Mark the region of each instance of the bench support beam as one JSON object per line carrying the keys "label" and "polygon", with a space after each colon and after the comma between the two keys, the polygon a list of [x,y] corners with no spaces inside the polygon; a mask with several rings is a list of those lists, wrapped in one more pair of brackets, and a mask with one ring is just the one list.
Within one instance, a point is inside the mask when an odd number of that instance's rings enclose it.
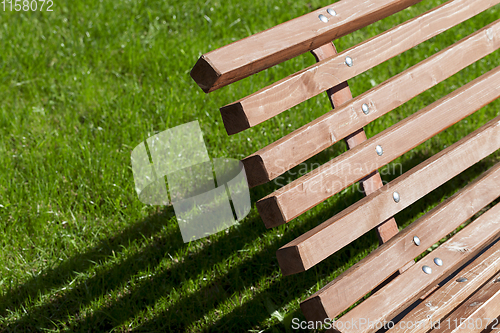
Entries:
{"label": "bench support beam", "polygon": [[[347,81],[345,81],[340,84],[327,90],[326,92],[331,104],[334,109],[347,102],[353,98],[349,87]],[[393,216],[377,226],[377,234],[379,238],[379,243],[382,244],[386,242],[399,232],[398,227]],[[366,196],[374,192],[383,186],[383,182],[379,173],[375,171],[360,181],[362,187]],[[320,47],[311,51],[311,52],[315,57],[317,62],[324,60],[337,54],[336,48],[333,43],[328,43]],[[349,149],[351,149],[367,140],[366,134],[363,128],[361,128],[344,139]],[[413,261],[404,267],[403,271],[410,267],[414,263]]]}

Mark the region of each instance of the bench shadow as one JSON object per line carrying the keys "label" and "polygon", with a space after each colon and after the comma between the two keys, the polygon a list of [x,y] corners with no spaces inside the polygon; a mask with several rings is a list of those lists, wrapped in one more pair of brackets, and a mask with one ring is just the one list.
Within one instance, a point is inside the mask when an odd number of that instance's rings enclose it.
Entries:
{"label": "bench shadow", "polygon": [[70,278],[74,278],[74,272],[84,272],[93,265],[100,263],[114,254],[121,253],[125,246],[136,240],[145,237],[150,237],[161,229],[167,219],[168,221],[174,214],[173,209],[169,207],[131,226],[120,233],[108,238],[103,239],[95,246],[64,261],[54,268],[46,269],[39,275],[30,279],[26,282],[16,288],[10,290],[0,297],[0,316],[5,316],[7,309],[17,308],[30,299],[36,298],[38,293],[44,293],[52,289],[62,287]]}
{"label": "bench shadow", "polygon": [[[178,229],[165,235],[158,236],[159,231],[173,215],[173,209],[169,207],[150,217],[133,225],[118,235],[104,240],[84,253],[76,255],[52,269],[47,270],[18,287],[7,292],[0,300],[2,312],[22,308],[25,303],[34,298],[40,293],[49,293],[66,285],[75,273],[84,272],[95,264],[102,264],[114,254],[118,253],[131,242],[143,237],[154,237],[154,241],[139,252],[127,257],[121,262],[100,271],[94,276],[78,283],[64,292],[58,293],[47,302],[39,306],[9,325],[10,329],[23,331],[54,327],[54,323],[64,323],[70,315],[79,315],[81,309],[93,301],[126,283],[130,278],[148,267],[156,267],[168,251],[173,252],[189,245],[183,243]],[[229,229],[221,236],[183,262],[179,262],[134,286],[129,295],[124,296],[79,321],[71,330],[78,331],[91,327],[100,330],[107,330],[117,326],[152,304],[190,277],[196,276],[242,249],[247,244],[264,234],[266,230],[257,214],[253,214],[240,225]],[[263,247],[256,255],[232,268],[222,276],[211,281],[210,285],[206,286],[173,304],[171,311],[174,315],[190,304],[213,294],[213,299],[208,306],[202,307],[195,317],[200,318],[227,298],[229,294],[225,291],[238,292],[255,283],[260,276],[272,274],[278,269],[275,254],[277,249],[306,230],[303,226]],[[174,319],[169,325],[170,330],[182,330],[187,323]],[[270,263],[262,272],[261,262]],[[355,198],[346,200],[354,202]],[[254,190],[252,196],[256,195]]]}
{"label": "bench shadow", "polygon": [[[63,293],[59,292],[8,326],[12,331],[36,331],[63,327],[75,332],[92,330],[107,331],[121,325],[157,303],[161,298],[168,297],[182,284],[220,264],[226,264],[228,258],[237,255],[247,245],[264,237],[267,231],[255,210],[239,225],[228,229],[196,251],[177,262],[173,262],[166,268],[160,265],[168,257],[168,253],[187,249],[190,244],[184,244],[178,228],[174,228],[164,235],[160,232],[164,226],[174,215],[173,209],[168,207],[145,219],[135,223],[122,232],[100,242],[95,246],[66,260],[54,268],[49,269],[16,288],[8,291],[0,299],[0,316],[4,316],[8,310],[21,309],[30,299],[36,299],[39,293],[49,293],[64,286],[76,273],[86,271],[94,265],[104,264],[110,257],[128,247],[131,242],[145,237],[154,239],[150,244],[119,262],[99,270],[93,277],[85,279]],[[275,252],[282,246],[359,200],[363,195],[356,189],[335,196],[327,200],[329,204],[295,220],[282,227],[282,236],[260,244],[255,254],[231,266],[227,271],[173,300],[166,310],[161,310],[133,330],[137,332],[182,331],[215,312],[216,321],[204,325],[206,331],[246,331],[261,328],[263,322],[270,318],[269,301],[279,310],[296,299],[304,300],[308,290],[317,290],[317,281],[334,272],[338,274],[345,269],[350,258],[358,256],[373,247],[377,242],[375,231],[371,231],[309,270],[300,274],[276,279],[280,274]],[[479,162],[398,214],[396,218],[400,226],[406,225],[420,214],[461,188],[494,164],[496,158],[490,157]],[[85,306],[117,289],[123,287],[133,276],[149,268],[156,272],[132,286],[127,292],[114,299],[107,299],[105,304],[91,314],[84,314],[80,312]],[[239,303],[230,312],[217,314],[219,308],[226,302],[258,285],[267,277],[269,281],[265,287],[251,293],[247,300],[239,299]],[[346,146],[334,145],[306,162],[322,164],[339,154]],[[252,203],[278,188],[278,184],[271,182],[251,190]],[[401,172],[405,172],[430,156],[419,153],[411,158],[403,161]],[[272,332],[289,330],[279,321],[271,327]],[[381,175],[386,182],[396,178],[399,174]],[[301,318],[300,310],[287,315]],[[70,324],[66,324],[69,316],[77,317]]]}

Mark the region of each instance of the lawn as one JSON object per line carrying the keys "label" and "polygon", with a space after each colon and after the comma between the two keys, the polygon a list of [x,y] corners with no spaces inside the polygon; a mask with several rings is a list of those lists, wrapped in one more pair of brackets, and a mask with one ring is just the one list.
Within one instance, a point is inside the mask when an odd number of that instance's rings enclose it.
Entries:
{"label": "lawn", "polygon": [[[372,231],[305,273],[282,278],[275,254],[275,250],[363,197],[354,185],[286,225],[267,231],[254,207],[256,201],[306,171],[297,167],[276,181],[251,190],[252,212],[238,225],[205,239],[183,244],[172,207],[146,206],[137,199],[130,161],[131,150],[148,137],[172,127],[198,119],[211,158],[227,157],[241,159],[332,109],[324,93],[252,129],[227,137],[218,109],[315,62],[309,53],[207,95],[188,76],[199,55],[331,3],[323,1],[218,1],[96,0],[82,1],[54,0],[51,12],[12,11],[0,9],[0,264],[0,331],[11,332],[181,332],[291,332],[291,319],[302,318],[299,303],[377,247],[377,237]],[[349,81],[354,97],[499,18],[499,5],[384,63]],[[383,179],[388,182],[500,114],[498,100],[402,156],[382,170]],[[499,65],[500,53],[495,52],[365,127],[368,138]],[[421,216],[500,160],[498,151],[396,215],[400,229]],[[334,42],[339,52],[437,6],[445,1],[427,0]],[[315,163],[323,163],[347,150],[342,141],[307,162],[309,172]]]}

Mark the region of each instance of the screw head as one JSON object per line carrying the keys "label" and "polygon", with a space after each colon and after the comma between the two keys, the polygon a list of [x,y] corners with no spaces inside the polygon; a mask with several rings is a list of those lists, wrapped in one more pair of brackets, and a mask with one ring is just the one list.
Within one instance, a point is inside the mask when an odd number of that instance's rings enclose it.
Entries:
{"label": "screw head", "polygon": [[376,146],[376,151],[379,156],[382,156],[383,154],[383,148],[379,145]]}
{"label": "screw head", "polygon": [[414,236],[413,239],[414,244],[418,246],[420,246],[421,242],[418,236]]}
{"label": "screw head", "polygon": [[422,270],[427,274],[432,274],[432,268],[426,265],[422,267]]}
{"label": "screw head", "polygon": [[437,266],[441,266],[443,265],[443,261],[439,258],[434,258],[434,262]]}
{"label": "screw head", "polygon": [[329,20],[327,17],[322,14],[321,13],[318,17],[322,22],[327,23]]}
{"label": "screw head", "polygon": [[328,14],[330,14],[332,16],[336,16],[337,14],[335,10],[331,8],[328,8],[327,10]]}
{"label": "screw head", "polygon": [[468,279],[464,277],[461,277],[456,280],[456,281],[460,283],[463,283],[468,281]]}
{"label": "screw head", "polygon": [[345,60],[345,64],[350,67],[354,66],[353,65],[353,61],[351,57],[347,56],[346,56]]}
{"label": "screw head", "polygon": [[362,106],[362,110],[366,116],[367,115],[368,115],[370,111],[369,108],[369,107],[365,102]]}
{"label": "screw head", "polygon": [[394,192],[393,194],[393,198],[396,203],[398,203],[400,200],[400,196],[398,192]]}

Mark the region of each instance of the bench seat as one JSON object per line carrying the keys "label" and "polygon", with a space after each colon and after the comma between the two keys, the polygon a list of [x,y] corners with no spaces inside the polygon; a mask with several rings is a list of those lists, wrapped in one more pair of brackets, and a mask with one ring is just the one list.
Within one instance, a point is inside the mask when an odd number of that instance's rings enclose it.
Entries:
{"label": "bench seat", "polygon": [[380,84],[353,98],[347,81],[376,66],[499,4],[500,0],[452,0],[339,53],[331,41],[355,31],[415,4],[418,0],[343,0],[202,55],[191,71],[191,76],[206,93],[211,92],[307,52],[312,52],[316,63],[221,108],[221,116],[228,135],[242,132],[324,92],[331,102],[332,110],[243,159],[247,180],[251,187],[267,183],[342,140],[346,143],[348,150],[259,200],[256,205],[265,226],[271,228],[289,223],[309,210],[356,183],[361,184],[365,197],[280,248],[276,255],[283,275],[297,274],[310,269],[373,229],[377,230],[380,246],[315,293],[302,301],[301,308],[307,320],[316,322],[335,321],[333,332],[489,332],[500,328],[500,163],[496,164],[466,186],[400,231],[394,216],[472,166],[486,159],[500,149],[500,116],[487,120],[476,130],[435,154],[385,185],[378,170],[500,97],[500,67],[495,68],[368,139],[362,128],[500,48],[500,19],[489,24]]}

